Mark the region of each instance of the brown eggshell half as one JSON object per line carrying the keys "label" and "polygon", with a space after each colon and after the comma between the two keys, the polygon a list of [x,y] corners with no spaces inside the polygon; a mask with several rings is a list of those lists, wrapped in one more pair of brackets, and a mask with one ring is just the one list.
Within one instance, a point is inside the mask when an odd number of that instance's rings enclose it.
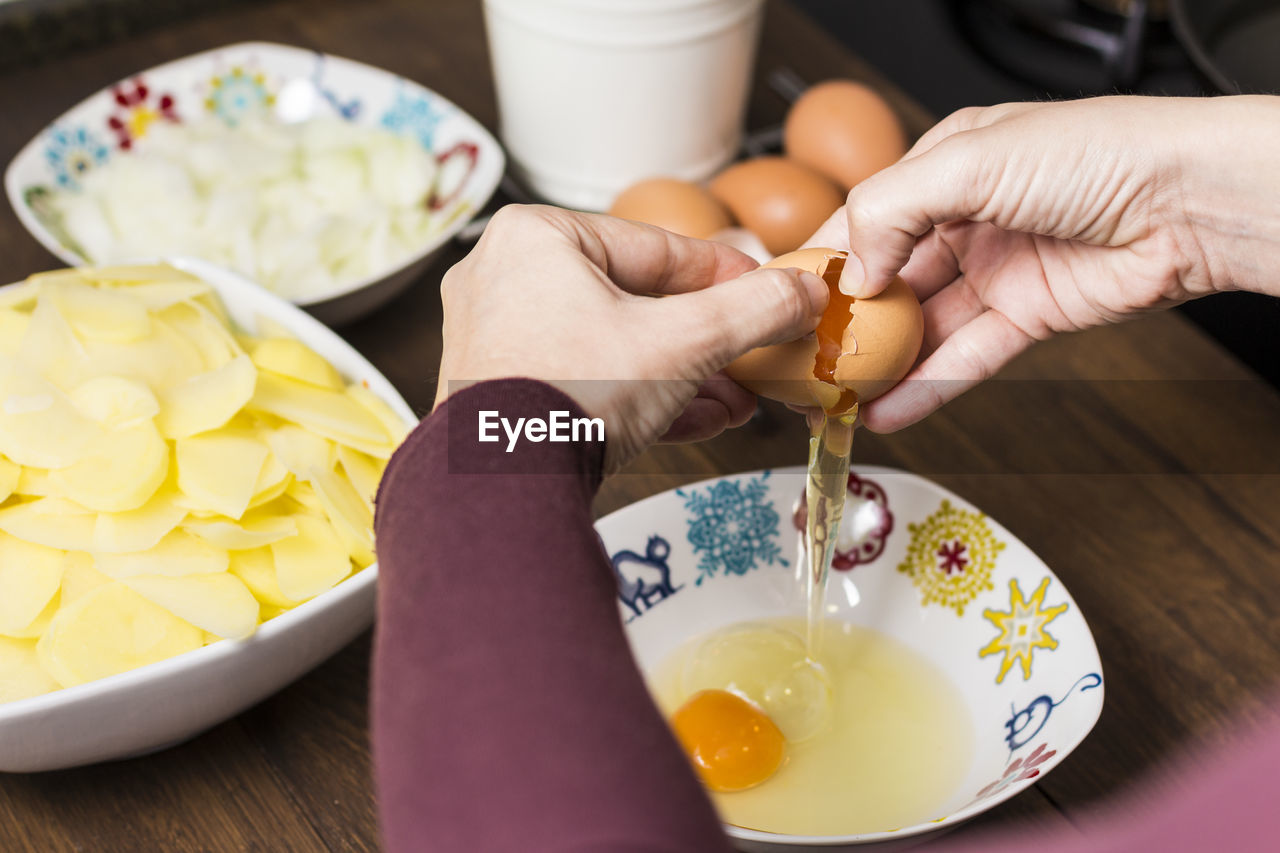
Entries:
{"label": "brown eggshell half", "polygon": [[[842,355],[837,359],[835,370],[836,387],[816,379],[813,372],[819,344],[813,334],[795,341],[754,349],[727,366],[724,372],[755,394],[795,405],[832,408],[844,387],[853,391],[860,402],[868,402],[885,393],[909,371],[919,352],[923,337],[923,316],[916,295],[902,279],[896,276],[887,289],[875,297],[854,300],[842,341]],[[762,266],[769,268],[797,268],[823,276],[830,259],[848,254],[834,249],[812,248],[785,254]],[[838,274],[825,276],[829,287],[836,289]]]}

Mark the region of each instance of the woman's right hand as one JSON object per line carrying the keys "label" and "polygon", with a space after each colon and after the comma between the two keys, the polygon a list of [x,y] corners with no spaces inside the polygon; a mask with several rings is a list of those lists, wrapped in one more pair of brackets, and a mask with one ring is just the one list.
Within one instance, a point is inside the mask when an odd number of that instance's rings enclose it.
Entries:
{"label": "woman's right hand", "polygon": [[890,431],[909,425],[992,374],[1034,341],[1175,304],[1219,290],[1243,289],[1280,294],[1280,96],[1194,99],[1115,97],[1052,103],[1013,104],[958,111],[925,134],[902,161],[865,180],[808,243],[852,249],[840,287],[858,297],[877,294],[899,270],[924,303],[925,338],[920,361],[902,383],[862,409],[862,419],[873,431]]}

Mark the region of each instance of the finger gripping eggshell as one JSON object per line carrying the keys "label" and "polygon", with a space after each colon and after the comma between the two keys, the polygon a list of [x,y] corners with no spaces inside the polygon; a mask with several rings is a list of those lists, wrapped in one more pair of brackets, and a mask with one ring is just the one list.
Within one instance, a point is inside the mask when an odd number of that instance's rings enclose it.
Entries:
{"label": "finger gripping eggshell", "polygon": [[[756,394],[799,406],[818,406],[830,410],[847,390],[855,395],[858,402],[867,402],[885,393],[909,371],[919,352],[923,336],[923,318],[918,300],[903,280],[896,277],[887,289],[876,297],[852,300],[829,382],[817,377],[819,342],[815,334],[787,343],[754,349],[725,367],[728,375]],[[823,276],[834,296],[826,311],[840,310],[851,301],[838,295],[838,272],[847,253],[833,249],[811,248],[783,255],[763,266],[770,268],[797,268]]]}

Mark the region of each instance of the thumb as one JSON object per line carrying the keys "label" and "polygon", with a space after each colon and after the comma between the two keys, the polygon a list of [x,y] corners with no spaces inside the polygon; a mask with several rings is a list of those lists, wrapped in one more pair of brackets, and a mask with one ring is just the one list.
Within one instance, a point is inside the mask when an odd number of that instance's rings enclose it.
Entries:
{"label": "thumb", "polygon": [[828,287],[819,276],[792,268],[782,269],[759,269],[709,287],[660,300],[651,307],[668,312],[668,325],[678,330],[684,343],[678,348],[688,364],[698,365],[701,376],[710,375],[746,352],[757,347],[796,339],[814,330],[830,297]]}
{"label": "thumb", "polygon": [[840,280],[840,291],[862,299],[880,293],[907,263],[918,239],[937,224],[978,216],[990,195],[985,177],[987,157],[966,132],[948,137],[921,154],[901,161],[868,178],[851,190],[844,210],[848,220],[850,253]]}

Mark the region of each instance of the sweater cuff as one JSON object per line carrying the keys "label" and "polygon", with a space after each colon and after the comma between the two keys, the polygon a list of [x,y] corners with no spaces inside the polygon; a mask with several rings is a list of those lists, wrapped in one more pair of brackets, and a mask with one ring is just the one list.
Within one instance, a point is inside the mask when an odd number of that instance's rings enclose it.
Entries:
{"label": "sweater cuff", "polygon": [[591,497],[602,481],[605,444],[603,421],[589,417],[577,402],[562,391],[546,383],[528,378],[488,380],[465,388],[453,394],[415,428],[389,462],[378,497],[395,489],[394,483],[402,476],[413,478],[430,470],[435,474],[561,475],[579,477]]}

